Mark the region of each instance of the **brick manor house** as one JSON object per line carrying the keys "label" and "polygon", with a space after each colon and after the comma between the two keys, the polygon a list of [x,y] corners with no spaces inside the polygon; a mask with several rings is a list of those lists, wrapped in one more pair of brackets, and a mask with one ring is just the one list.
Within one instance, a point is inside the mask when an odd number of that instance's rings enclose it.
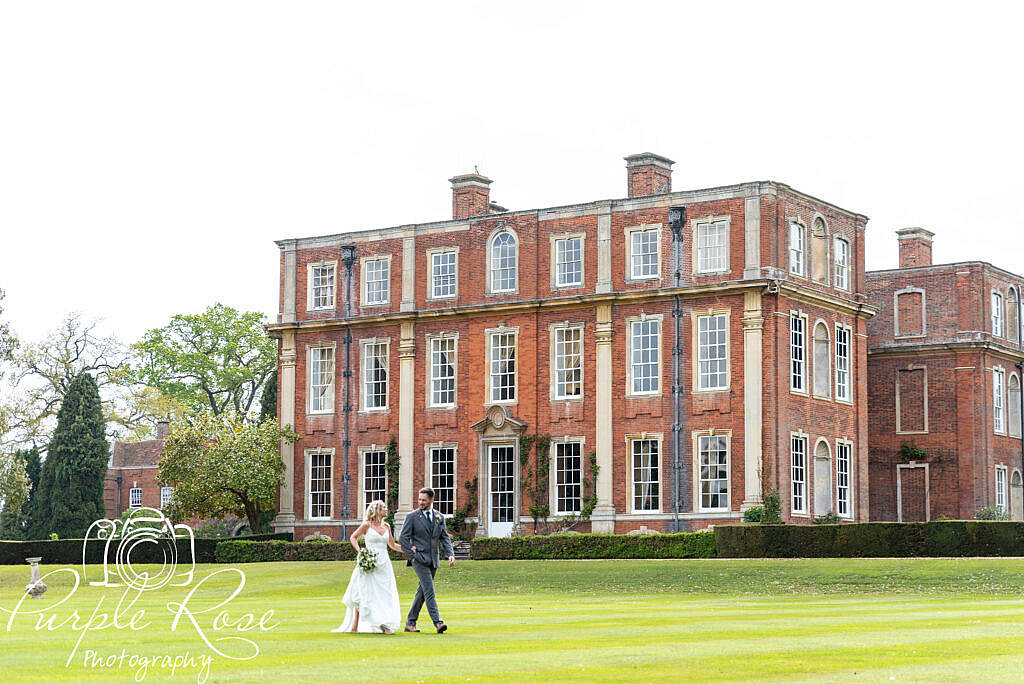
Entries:
{"label": "brick manor house", "polygon": [[[281,448],[287,474],[280,495],[275,530],[340,538],[343,524],[357,523],[368,500],[386,497],[388,443],[397,439],[399,521],[413,508],[416,489],[426,484],[437,490],[437,509],[448,516],[467,505],[477,534],[508,535],[518,523],[531,531],[530,498],[521,485],[517,440],[523,433],[550,436],[550,518],[578,514],[589,492],[591,453],[597,458],[596,509],[580,531],[686,530],[736,521],[771,488],[781,493],[784,520],[796,522],[831,512],[846,520],[868,520],[867,323],[877,309],[868,302],[864,266],[865,217],[769,180],[673,193],[670,159],[648,153],[626,157],[627,198],[515,212],[490,202],[490,179],[476,173],[452,177],[453,217],[448,220],[281,241],[280,316],[268,329],[279,341],[279,412],[302,438]],[[473,502],[465,484],[475,478],[478,484]]]}

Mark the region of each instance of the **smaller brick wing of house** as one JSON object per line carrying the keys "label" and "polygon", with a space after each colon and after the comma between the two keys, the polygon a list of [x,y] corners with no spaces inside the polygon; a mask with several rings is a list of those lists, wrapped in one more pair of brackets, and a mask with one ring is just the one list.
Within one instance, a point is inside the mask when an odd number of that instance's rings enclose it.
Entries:
{"label": "smaller brick wing of house", "polygon": [[134,442],[115,441],[112,455],[105,480],[104,493],[106,516],[111,519],[117,518],[128,508],[146,507],[160,509],[170,492],[170,488],[161,488],[157,482],[158,468],[163,446],[167,438],[169,426],[167,422],[159,422],[157,428],[157,439]]}

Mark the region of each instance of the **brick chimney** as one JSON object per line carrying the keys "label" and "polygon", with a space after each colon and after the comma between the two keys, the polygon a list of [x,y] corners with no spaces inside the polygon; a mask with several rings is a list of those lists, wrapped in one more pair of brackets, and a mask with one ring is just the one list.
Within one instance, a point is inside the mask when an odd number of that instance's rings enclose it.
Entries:
{"label": "brick chimney", "polygon": [[449,179],[452,185],[453,195],[453,219],[463,219],[478,216],[483,216],[491,213],[489,197],[489,187],[493,180],[476,173],[454,176]]}
{"label": "brick chimney", "polygon": [[157,439],[166,439],[169,435],[169,422],[165,420],[157,421]]}
{"label": "brick chimney", "polygon": [[628,197],[638,197],[662,194],[671,192],[671,167],[675,162],[665,157],[648,152],[626,156],[627,167]]}
{"label": "brick chimney", "polygon": [[903,228],[896,231],[899,242],[899,264],[900,268],[932,265],[932,242],[933,232],[919,227]]}

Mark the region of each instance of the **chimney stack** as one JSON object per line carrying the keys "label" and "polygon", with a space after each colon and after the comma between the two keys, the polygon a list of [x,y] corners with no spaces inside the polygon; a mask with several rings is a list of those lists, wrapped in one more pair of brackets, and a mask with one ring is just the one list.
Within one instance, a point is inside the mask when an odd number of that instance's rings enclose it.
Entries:
{"label": "chimney stack", "polygon": [[932,242],[933,232],[919,227],[903,228],[896,231],[899,242],[899,264],[900,268],[932,265]]}
{"label": "chimney stack", "polygon": [[675,162],[665,157],[648,152],[624,157],[627,163],[628,197],[639,197],[671,193],[671,167]]}
{"label": "chimney stack", "polygon": [[464,219],[477,216],[484,216],[491,213],[489,195],[489,187],[493,180],[476,173],[455,176],[449,179],[452,185],[453,197],[453,219]]}
{"label": "chimney stack", "polygon": [[169,435],[169,421],[162,420],[157,422],[157,439],[166,439]]}

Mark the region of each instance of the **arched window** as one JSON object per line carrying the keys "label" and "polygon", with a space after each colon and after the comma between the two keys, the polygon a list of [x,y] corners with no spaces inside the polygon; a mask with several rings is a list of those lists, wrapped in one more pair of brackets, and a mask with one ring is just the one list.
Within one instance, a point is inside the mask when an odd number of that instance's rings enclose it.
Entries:
{"label": "arched window", "polygon": [[829,274],[827,229],[824,220],[819,217],[814,219],[812,226],[812,250],[811,259],[812,275],[814,280],[821,282],[827,282]]}
{"label": "arched window", "polygon": [[1009,379],[1008,386],[1007,407],[1008,411],[1010,436],[1015,437],[1021,437],[1021,386],[1020,381],[1016,374],[1012,374]]}
{"label": "arched window", "polygon": [[1006,299],[1006,318],[1007,336],[1010,341],[1015,344],[1019,344],[1020,336],[1018,298],[1017,292],[1015,288],[1011,287],[1008,291]]}
{"label": "arched window", "polygon": [[814,328],[813,341],[813,396],[828,398],[830,394],[830,360],[828,328],[823,321],[819,321]]}
{"label": "arched window", "polygon": [[515,292],[518,284],[518,250],[517,239],[511,231],[503,230],[493,236],[490,249],[490,292]]}

